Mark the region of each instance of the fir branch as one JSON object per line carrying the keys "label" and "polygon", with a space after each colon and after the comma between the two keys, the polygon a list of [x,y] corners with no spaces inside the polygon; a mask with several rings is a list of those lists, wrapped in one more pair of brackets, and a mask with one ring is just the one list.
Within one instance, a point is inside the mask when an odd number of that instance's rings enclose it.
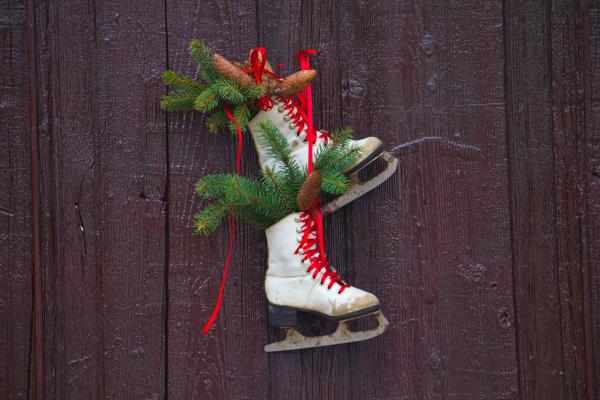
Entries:
{"label": "fir branch", "polygon": [[340,145],[344,146],[347,145],[352,138],[353,133],[353,129],[349,127],[344,127],[338,129],[331,133],[330,132],[330,137],[333,142],[335,146]]}
{"label": "fir branch", "polygon": [[194,108],[199,111],[206,113],[210,112],[217,107],[219,103],[217,95],[210,88],[198,95],[194,102]]}
{"label": "fir branch", "polygon": [[[250,119],[250,115],[251,115],[249,106],[246,104],[240,104],[233,109],[233,115],[235,119],[239,125],[242,132],[246,131]],[[232,121],[228,120],[228,125],[229,129],[232,134],[237,134],[237,127]]]}
{"label": "fir branch", "polygon": [[167,70],[163,72],[162,78],[165,85],[175,86],[181,89],[186,89],[198,95],[206,89],[206,85],[200,83],[191,78],[179,73],[175,72],[171,70]]}
{"label": "fir branch", "polygon": [[200,221],[202,229],[207,231],[214,228],[214,224],[218,224],[222,217],[228,213],[227,208],[235,209],[239,216],[245,219],[255,227],[268,227],[291,212],[288,209],[277,195],[266,188],[262,182],[231,174],[214,174],[203,177],[196,185],[196,191],[201,197],[217,199],[216,203],[218,207],[212,205],[205,207],[209,210],[199,213],[203,217]]}
{"label": "fir branch", "polygon": [[206,127],[210,133],[216,133],[222,128],[226,126],[229,120],[227,116],[223,110],[217,110],[219,111],[214,111],[207,117],[206,122]]}
{"label": "fir branch", "polygon": [[204,42],[195,39],[190,42],[188,49],[190,53],[193,58],[198,64],[200,68],[201,74],[204,81],[208,83],[212,83],[221,77],[214,67],[213,63],[212,54],[207,48]]}
{"label": "fir branch", "polygon": [[287,183],[283,173],[277,171],[269,167],[265,167],[261,174],[263,184],[266,190],[278,197],[285,207],[285,215],[295,211],[295,192],[292,191],[290,186],[285,184]]}
{"label": "fir branch", "polygon": [[231,213],[232,207],[224,201],[219,201],[208,205],[200,212],[194,216],[194,221],[195,233],[208,236],[215,231],[221,223],[222,219]]}
{"label": "fir branch", "polygon": [[246,101],[246,97],[242,93],[241,89],[237,83],[227,79],[218,79],[212,84],[211,89],[220,97],[227,102],[231,104],[240,104]]}
{"label": "fir branch", "polygon": [[323,191],[333,195],[340,195],[346,192],[349,186],[350,182],[348,178],[342,173],[338,172],[333,172],[329,171],[322,174],[322,181],[321,188]]}
{"label": "fir branch", "polygon": [[179,91],[165,95],[161,100],[160,105],[163,110],[168,111],[178,111],[194,109],[194,102],[196,98],[196,95],[188,92],[180,91]]}
{"label": "fir branch", "polygon": [[362,148],[356,144],[351,146],[345,147],[333,153],[333,157],[331,157],[328,164],[324,167],[324,171],[338,172],[343,173],[347,171],[351,166],[353,166],[360,157],[362,153]]}
{"label": "fir branch", "polygon": [[362,147],[355,145],[350,146],[339,143],[331,142],[326,145],[322,146],[317,150],[314,161],[314,168],[324,172],[333,169],[339,172],[343,172],[357,161],[362,153]]}
{"label": "fir branch", "polygon": [[235,174],[228,174],[222,173],[220,174],[210,174],[205,176],[198,181],[195,186],[195,190],[197,194],[204,198],[211,198],[228,199],[230,204],[232,201],[232,196],[230,192],[232,186],[232,182],[235,178]]}
{"label": "fir branch", "polygon": [[246,89],[245,94],[247,98],[252,99],[258,99],[264,96],[265,94],[266,88],[265,84],[252,84]]}
{"label": "fir branch", "polygon": [[282,168],[288,177],[290,183],[298,183],[298,181],[301,177],[301,170],[296,160],[293,159],[291,149],[286,139],[276,126],[269,120],[263,120],[258,122],[258,127],[261,132],[261,140],[265,142],[265,146],[268,154],[275,158]]}

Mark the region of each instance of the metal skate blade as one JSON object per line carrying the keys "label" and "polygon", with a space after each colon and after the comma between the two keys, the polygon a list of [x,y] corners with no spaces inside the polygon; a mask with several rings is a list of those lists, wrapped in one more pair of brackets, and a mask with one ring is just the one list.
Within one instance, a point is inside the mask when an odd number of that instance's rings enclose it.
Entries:
{"label": "metal skate blade", "polygon": [[397,168],[398,160],[390,154],[386,152],[382,152],[378,158],[383,159],[387,164],[386,168],[373,178],[363,182],[358,178],[358,172],[351,176],[351,183],[347,192],[326,204],[321,207],[322,214],[326,215],[331,213],[358,198],[380,185],[394,174]]}
{"label": "metal skate blade", "polygon": [[[303,336],[299,331],[294,328],[284,328],[286,336],[283,340],[266,345],[264,349],[267,352],[284,351],[326,346],[355,342],[371,339],[382,334],[387,330],[389,323],[381,312],[376,312],[355,317],[340,321],[337,330],[329,335],[310,337]],[[369,330],[355,332],[350,330],[346,322],[363,317],[374,315],[378,323],[377,327]]]}

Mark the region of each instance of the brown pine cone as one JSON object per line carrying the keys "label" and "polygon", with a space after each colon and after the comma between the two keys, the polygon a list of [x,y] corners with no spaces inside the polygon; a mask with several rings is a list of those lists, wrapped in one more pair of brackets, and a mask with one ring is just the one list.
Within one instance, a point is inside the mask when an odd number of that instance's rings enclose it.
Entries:
{"label": "brown pine cone", "polygon": [[303,70],[295,73],[287,77],[280,82],[277,89],[276,88],[275,93],[282,97],[285,97],[293,94],[303,89],[314,80],[317,74],[315,70]]}
{"label": "brown pine cone", "polygon": [[239,84],[244,89],[250,86],[254,82],[251,76],[243,72],[243,70],[220,55],[215,53],[213,56],[213,63],[217,72],[227,79],[233,80]]}
{"label": "brown pine cone", "polygon": [[297,195],[296,202],[298,209],[302,211],[306,211],[310,209],[310,208],[319,197],[321,189],[322,180],[322,176],[318,170],[314,170],[311,174],[306,177]]}

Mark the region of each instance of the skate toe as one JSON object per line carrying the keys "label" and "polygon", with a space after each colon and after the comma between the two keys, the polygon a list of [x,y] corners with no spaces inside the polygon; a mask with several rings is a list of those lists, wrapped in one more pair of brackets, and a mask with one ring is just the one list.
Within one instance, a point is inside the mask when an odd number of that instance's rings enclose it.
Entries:
{"label": "skate toe", "polygon": [[374,295],[368,292],[364,292],[358,296],[354,296],[351,300],[347,301],[339,302],[335,305],[334,313],[336,316],[355,315],[360,314],[364,311],[372,311],[379,308],[379,303],[378,298]]}

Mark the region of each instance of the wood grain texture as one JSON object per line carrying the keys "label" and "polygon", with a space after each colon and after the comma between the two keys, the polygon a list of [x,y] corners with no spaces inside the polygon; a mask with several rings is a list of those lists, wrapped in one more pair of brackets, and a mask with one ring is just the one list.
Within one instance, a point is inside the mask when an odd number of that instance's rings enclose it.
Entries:
{"label": "wood grain texture", "polygon": [[600,258],[600,1],[595,0],[590,3],[588,11],[588,22],[587,33],[589,37],[587,43],[588,65],[590,69],[587,77],[590,81],[585,85],[587,140],[586,146],[587,158],[586,181],[587,195],[587,241],[589,248],[588,256],[590,272],[591,319],[592,352],[593,362],[591,371],[593,383],[592,393],[596,396],[600,395]]}
{"label": "wood grain texture", "polygon": [[142,5],[81,2],[40,2],[36,9],[39,48],[42,173],[44,208],[45,346],[45,397],[74,399],[111,398],[164,398],[164,335],[166,299],[164,295],[166,193],[166,128],[157,101],[163,91],[160,74],[165,67],[166,42],[163,1],[146,2]]}
{"label": "wood grain texture", "polygon": [[[504,113],[502,9],[498,3],[488,2],[474,6],[433,1],[387,7],[375,13],[368,25],[352,24],[357,44],[351,44],[341,65],[352,65],[352,48],[365,48],[368,65],[349,70],[349,111],[349,124],[383,136],[401,163],[392,194],[382,188],[371,203],[361,212],[359,202],[354,203],[355,221],[350,230],[376,244],[365,251],[357,238],[352,258],[357,264],[356,278],[372,282],[368,289],[376,290],[394,322],[390,335],[382,338],[378,364],[383,366],[399,358],[403,360],[404,375],[385,368],[358,388],[357,398],[381,390],[380,398],[513,398],[517,390],[517,372],[515,367],[511,261],[508,210]],[[365,5],[350,15],[349,22],[368,12]],[[355,364],[370,364],[372,355],[365,354]],[[377,265],[378,274],[357,266]],[[391,27],[401,27],[402,35],[394,34]],[[370,110],[366,118],[360,118],[361,110]],[[469,25],[469,30],[455,28]]]}
{"label": "wood grain texture", "polygon": [[[266,399],[268,391],[267,355],[262,351],[266,341],[266,306],[263,287],[265,266],[264,234],[252,229],[245,223],[237,222],[235,248],[220,314],[208,336],[202,335],[201,328],[208,321],[216,301],[228,248],[228,224],[223,224],[220,230],[210,237],[195,236],[193,232],[192,216],[202,208],[202,202],[194,192],[194,185],[199,178],[209,173],[235,171],[236,138],[226,132],[215,135],[209,134],[204,126],[204,119],[198,112],[168,115],[170,168],[169,221],[169,381],[169,399]],[[169,38],[169,68],[194,76],[197,66],[187,52],[188,42],[194,38],[205,40],[212,49],[232,61],[245,59],[250,48],[256,46],[256,23],[255,4],[250,1],[169,1],[167,7],[167,15]],[[250,137],[245,135],[242,175],[256,175],[258,168]]]}
{"label": "wood grain texture", "polygon": [[590,116],[587,122],[587,168],[586,172],[587,182],[587,212],[589,224],[587,228],[588,238],[588,258],[590,265],[590,276],[593,352],[593,369],[594,395],[600,394],[600,313],[600,264],[600,206],[600,1],[594,1],[590,3],[589,14],[589,50],[588,48],[590,70],[588,75],[590,82],[586,87],[586,97],[591,102],[585,114]]}
{"label": "wood grain texture", "polygon": [[586,97],[588,78],[587,8],[586,4],[567,1],[554,1],[552,6],[551,21],[552,30],[550,35],[552,54],[552,116],[554,149],[555,210],[557,243],[559,306],[558,311],[561,317],[561,352],[564,359],[564,373],[563,378],[569,398],[593,399],[593,392],[591,378],[592,371],[589,290],[589,259],[586,235],[587,223],[585,190],[587,165],[586,154]]}
{"label": "wood grain texture", "polygon": [[[474,10],[464,5],[448,9],[440,1],[393,5],[387,2],[349,3],[342,7],[335,3],[260,2],[259,14],[264,17],[261,27],[276,15],[286,23],[262,36],[269,49],[281,52],[284,62],[292,62],[292,50],[312,46],[320,52],[315,62],[320,75],[316,84],[317,118],[320,126],[331,128],[346,125],[354,127],[358,138],[376,134],[400,157],[401,166],[394,179],[331,217],[328,229],[329,257],[351,282],[378,295],[393,326],[380,339],[355,345],[271,356],[272,398],[480,398],[511,398],[517,392],[512,319],[512,287],[504,131],[501,7],[491,5]],[[476,34],[453,29],[459,23],[475,27]]]}
{"label": "wood grain texture", "polygon": [[[600,395],[600,125],[600,1],[481,2],[422,0],[411,2],[274,0],[157,0],[138,2],[29,0],[0,2],[0,344],[0,399],[34,398],[37,385],[46,399],[529,399],[594,399]],[[383,336],[364,343],[265,355],[263,345],[277,336],[267,323],[263,282],[267,256],[264,234],[238,222],[234,255],[220,316],[208,337],[200,333],[216,301],[229,242],[227,225],[208,238],[193,235],[192,216],[204,205],[192,190],[197,179],[208,173],[234,171],[236,139],[227,133],[209,135],[199,113],[162,113],[158,102],[165,90],[159,76],[166,67],[195,76],[197,67],[186,51],[191,38],[202,39],[230,60],[244,59],[250,47],[266,46],[271,64],[285,63],[288,74],[299,69],[294,53],[310,46],[319,52],[311,61],[319,76],[314,84],[316,125],[325,129],[352,126],[358,139],[375,134],[401,162],[397,174],[377,189],[325,219],[328,258],[351,283],[377,294],[392,327]],[[33,332],[34,206],[35,180],[40,179],[43,285],[43,381],[36,385]],[[258,167],[252,141],[245,135],[242,174],[256,177]],[[317,333],[332,327],[317,318],[303,318],[305,330]],[[31,154],[39,154],[41,171],[33,174]],[[39,150],[30,140],[39,136]]]}
{"label": "wood grain texture", "polygon": [[513,244],[521,397],[525,399],[546,398],[567,399],[590,398],[586,388],[590,366],[588,359],[591,350],[586,343],[589,308],[585,301],[588,271],[585,246],[585,217],[584,182],[586,178],[585,157],[585,39],[585,10],[564,2],[530,2],[508,1],[505,16],[507,83],[507,111]]}
{"label": "wood grain texture", "polygon": [[0,3],[0,399],[28,399],[33,391],[33,362],[34,357],[33,334],[33,237],[30,122],[31,122],[29,84],[27,21],[27,9],[24,1],[10,1]]}

